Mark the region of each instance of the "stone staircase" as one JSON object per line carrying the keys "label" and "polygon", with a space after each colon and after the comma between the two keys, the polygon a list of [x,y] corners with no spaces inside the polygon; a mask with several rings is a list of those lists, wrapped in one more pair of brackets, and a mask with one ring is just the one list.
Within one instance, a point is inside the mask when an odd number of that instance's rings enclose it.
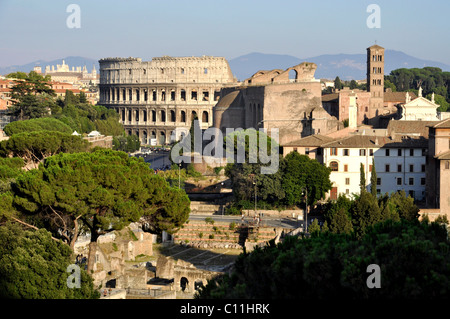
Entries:
{"label": "stone staircase", "polygon": [[174,241],[179,243],[182,242],[186,243],[202,241],[203,242],[213,242],[237,244],[244,246],[245,242],[250,242],[256,244],[266,242],[275,238],[277,234],[272,227],[254,227],[246,225],[242,227],[240,224],[234,223],[214,222],[214,223],[203,221],[193,221],[191,220],[182,227],[174,236]]}

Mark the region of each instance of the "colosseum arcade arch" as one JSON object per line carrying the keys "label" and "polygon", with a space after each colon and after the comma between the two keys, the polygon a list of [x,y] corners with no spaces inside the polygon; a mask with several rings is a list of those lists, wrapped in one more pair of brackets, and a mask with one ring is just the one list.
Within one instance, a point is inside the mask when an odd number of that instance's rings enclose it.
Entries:
{"label": "colosseum arcade arch", "polygon": [[209,115],[207,111],[203,111],[202,114],[202,123],[209,123]]}

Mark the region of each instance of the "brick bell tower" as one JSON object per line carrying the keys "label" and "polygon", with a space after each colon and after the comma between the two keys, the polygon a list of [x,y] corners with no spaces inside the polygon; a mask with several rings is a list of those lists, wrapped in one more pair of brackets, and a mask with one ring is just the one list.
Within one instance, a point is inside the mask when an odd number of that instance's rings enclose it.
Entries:
{"label": "brick bell tower", "polygon": [[380,46],[375,44],[367,48],[367,91],[370,92],[369,117],[369,124],[373,125],[378,126],[379,122],[379,116],[384,114],[385,112],[383,108],[384,100],[384,48]]}

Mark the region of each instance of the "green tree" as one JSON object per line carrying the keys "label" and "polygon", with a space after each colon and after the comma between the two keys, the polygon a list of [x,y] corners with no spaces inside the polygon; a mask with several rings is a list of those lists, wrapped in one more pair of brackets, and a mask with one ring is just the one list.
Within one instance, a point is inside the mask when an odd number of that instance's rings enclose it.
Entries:
{"label": "green tree", "polygon": [[[436,94],[435,95],[434,99],[435,103],[439,105],[439,107],[437,110],[441,112],[447,112],[450,106],[450,104],[442,95]],[[431,94],[428,94],[426,97],[431,100]]]}
{"label": "green tree", "polygon": [[[235,131],[224,138],[224,144],[232,145],[227,151],[227,156],[237,157],[237,162],[228,164],[225,168],[225,175],[230,178],[233,186],[233,192],[237,202],[244,201],[253,201],[255,197],[255,182],[256,184],[256,192],[259,204],[264,203],[277,203],[284,198],[284,191],[282,187],[282,172],[281,168],[269,174],[262,173],[264,168],[274,164],[273,161],[278,161],[279,166],[281,167],[281,161],[278,153],[279,147],[275,140],[274,140],[258,130],[252,129]],[[269,156],[270,160],[269,164],[265,164],[267,159],[265,155]]]}
{"label": "green tree", "polygon": [[74,131],[66,124],[56,119],[52,118],[37,118],[35,119],[25,120],[19,121],[15,121],[7,124],[4,128],[4,132],[9,136],[20,133],[27,132],[47,130],[48,131],[56,131],[70,134]]}
{"label": "green tree", "polygon": [[134,152],[140,149],[141,145],[140,142],[139,137],[133,134],[134,135],[129,135],[115,136],[113,139],[113,150],[122,151],[130,153]]}
{"label": "green tree", "polygon": [[103,149],[98,149],[90,153],[60,154],[47,158],[38,170],[32,170],[19,176],[13,186],[13,191],[15,195],[14,204],[19,211],[33,218],[51,231],[55,237],[60,237],[72,247],[81,229],[87,230],[91,236],[88,270],[93,268],[98,237],[108,232],[121,229],[130,223],[139,221],[142,216],[146,216],[156,224],[148,225],[150,229],[173,231],[187,220],[189,213],[189,201],[183,191],[171,188],[163,178],[154,174],[142,159],[129,157],[126,153]]}
{"label": "green tree", "polygon": [[402,191],[396,192],[390,195],[389,201],[389,205],[390,209],[398,214],[400,218],[408,220],[416,220],[419,216],[419,209],[414,203],[414,199],[410,196],[406,196],[405,190],[400,190]]}
{"label": "green tree", "polygon": [[22,72],[18,72],[7,75],[8,78],[15,78],[15,84],[11,90],[11,97],[13,104],[8,111],[10,115],[17,116],[20,120],[25,119],[47,116],[56,105],[53,98],[56,95],[50,84],[50,76],[43,76],[33,71],[27,74]]}
{"label": "green tree", "polygon": [[92,278],[81,268],[80,273],[81,277],[80,288],[69,288],[67,284],[68,275],[67,267],[72,263],[70,257],[72,252],[67,245],[52,239],[50,233],[43,229],[34,231],[24,230],[16,223],[7,223],[0,227],[0,288],[0,297],[14,299],[91,299],[100,297],[98,291],[94,289]]}
{"label": "green tree", "polygon": [[[250,253],[244,253],[239,256],[235,263],[233,272],[208,281],[207,285],[196,294],[196,298],[233,299],[282,299],[305,300],[330,299],[337,300],[408,299],[448,299],[450,295],[450,269],[448,265],[450,261],[450,245],[445,227],[436,223],[403,220],[399,222],[388,221],[371,226],[361,239],[344,234],[321,233],[310,238],[286,237],[284,241],[276,245],[272,242],[264,247],[255,249]],[[371,263],[381,266],[381,289],[370,289],[365,282],[368,278],[367,268]]]}
{"label": "green tree", "polygon": [[372,159],[371,177],[370,182],[371,186],[370,187],[371,193],[375,198],[377,195],[377,176],[376,172],[374,159]]}
{"label": "green tree", "polygon": [[54,131],[33,131],[14,134],[7,140],[0,142],[0,156],[7,157],[19,157],[23,159],[26,164],[32,164],[36,165],[46,158],[55,154],[62,152],[68,153],[86,151],[88,148],[90,143],[80,137],[65,133]]}
{"label": "green tree", "polygon": [[382,221],[380,208],[377,199],[370,192],[363,191],[358,198],[355,199],[351,208],[350,212],[353,225],[354,231],[359,239],[364,235],[367,227],[373,225],[378,222]]}
{"label": "green tree", "polygon": [[385,88],[390,88],[392,92],[396,92],[397,90],[397,89],[394,83],[392,83],[385,75],[384,84],[384,88],[387,89]]}
{"label": "green tree", "polygon": [[[247,163],[258,163],[265,162],[265,158],[261,158],[261,155],[265,153],[270,157],[273,151],[279,152],[279,144],[273,139],[263,132],[252,128],[243,130],[237,130],[227,134],[224,138],[224,144],[226,147],[227,156],[238,156],[238,160],[243,160]],[[232,145],[232,147],[226,146],[228,145]]]}
{"label": "green tree", "polygon": [[345,233],[349,234],[353,232],[353,227],[350,214],[350,210],[353,202],[341,193],[335,201],[329,200],[324,206],[324,217],[327,224],[328,231],[335,233]]}
{"label": "green tree", "polygon": [[365,175],[364,166],[361,162],[360,164],[360,192],[361,194],[366,191],[366,180]]}
{"label": "green tree", "polygon": [[237,202],[244,201],[253,202],[255,197],[255,182],[256,184],[256,194],[259,202],[275,203],[284,198],[285,194],[282,185],[283,176],[280,170],[273,174],[261,174],[261,170],[262,164],[258,163],[253,164],[249,163],[235,163],[227,167],[225,175],[230,178],[233,186],[232,189]]}
{"label": "green tree", "polygon": [[336,76],[336,77],[334,81],[334,85],[335,89],[339,90],[343,88],[343,85],[339,77],[340,76]]}
{"label": "green tree", "polygon": [[325,196],[325,193],[331,189],[331,183],[329,178],[331,170],[318,162],[309,158],[308,156],[299,154],[298,152],[293,151],[285,156],[280,166],[283,175],[282,186],[285,193],[285,201],[287,205],[296,205],[303,201],[303,197],[304,190],[307,190],[308,201],[307,205],[312,205]]}

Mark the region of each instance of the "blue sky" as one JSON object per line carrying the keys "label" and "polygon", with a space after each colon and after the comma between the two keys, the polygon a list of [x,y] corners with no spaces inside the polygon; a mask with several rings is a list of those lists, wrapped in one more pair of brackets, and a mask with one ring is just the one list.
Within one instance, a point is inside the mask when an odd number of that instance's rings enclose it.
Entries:
{"label": "blue sky", "polygon": [[[387,49],[399,50],[415,57],[450,64],[450,24],[448,20],[450,12],[450,0],[409,1],[391,0],[320,0],[316,1],[288,0],[149,0],[145,1],[129,0],[47,0],[43,1],[23,0],[0,0],[0,66],[28,63],[39,59],[49,60],[70,56],[80,56],[97,59],[104,57],[140,57],[146,60],[156,56],[195,56],[206,55],[223,56],[229,59],[253,52],[293,55],[300,58],[306,58],[323,54],[350,53],[365,53],[365,48],[376,42]],[[67,28],[66,21],[70,14],[65,11],[69,4],[79,4],[81,28]],[[366,11],[368,4],[376,4],[380,7],[381,28],[368,28],[366,22],[370,14]]]}

